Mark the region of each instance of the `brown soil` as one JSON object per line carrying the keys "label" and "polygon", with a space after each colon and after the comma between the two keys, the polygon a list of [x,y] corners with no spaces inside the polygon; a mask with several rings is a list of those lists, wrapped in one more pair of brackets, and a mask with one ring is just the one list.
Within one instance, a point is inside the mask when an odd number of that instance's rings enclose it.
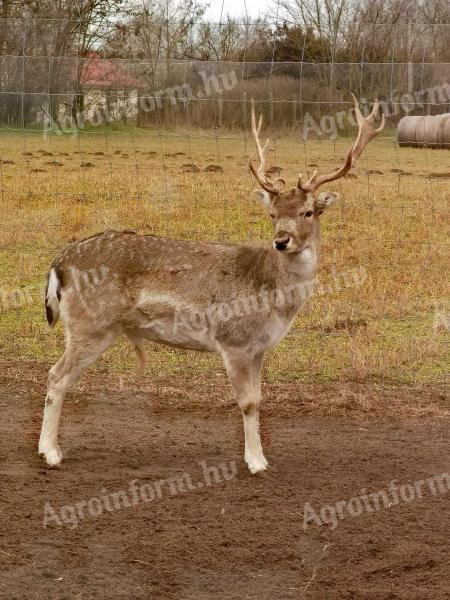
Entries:
{"label": "brown soil", "polygon": [[[224,379],[197,381],[179,379],[166,381],[91,371],[67,398],[60,442],[66,459],[60,469],[48,469],[36,453],[45,384],[45,368],[37,363],[0,363],[2,522],[0,534],[0,599],[202,599],[438,600],[450,597],[449,526],[448,493],[439,493],[343,520],[333,531],[328,524],[302,527],[305,502],[316,509],[369,492],[385,490],[393,479],[401,485],[432,477],[449,470],[449,424],[445,413],[447,402],[442,390],[401,388],[378,384],[266,385],[262,417],[263,445],[271,467],[265,476],[250,476],[243,462],[243,436],[240,416]],[[127,490],[131,480],[148,483],[188,473],[198,489],[174,493],[165,487],[160,498],[93,517],[87,514],[74,529],[69,522],[42,527],[46,501],[56,510],[107,493]],[[236,465],[237,475],[208,485],[199,464],[203,460],[209,466]]]}

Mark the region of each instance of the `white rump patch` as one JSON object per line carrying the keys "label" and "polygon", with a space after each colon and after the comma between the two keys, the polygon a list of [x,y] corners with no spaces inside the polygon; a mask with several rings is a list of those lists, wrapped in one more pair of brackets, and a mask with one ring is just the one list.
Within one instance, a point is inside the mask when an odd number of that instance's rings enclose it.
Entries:
{"label": "white rump patch", "polygon": [[51,268],[49,276],[46,299],[48,304],[51,308],[53,313],[53,320],[56,321],[58,317],[60,310],[58,296],[58,291],[60,288],[60,282],[56,273],[55,269]]}

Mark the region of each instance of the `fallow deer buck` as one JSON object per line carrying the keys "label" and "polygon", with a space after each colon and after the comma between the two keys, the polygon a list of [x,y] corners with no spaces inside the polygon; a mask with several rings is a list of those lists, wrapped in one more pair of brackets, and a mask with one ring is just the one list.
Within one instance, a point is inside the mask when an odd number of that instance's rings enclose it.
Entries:
{"label": "fallow deer buck", "polygon": [[296,314],[311,292],[317,269],[320,243],[319,218],[323,211],[338,198],[338,194],[330,192],[315,193],[321,185],[342,178],[352,167],[364,148],[384,128],[384,114],[379,127],[375,129],[375,120],[380,116],[377,100],[370,115],[364,119],[358,101],[353,97],[359,132],[343,166],[333,172],[320,175],[316,170],[306,182],[300,174],[296,187],[283,191],[283,180],[272,181],[265,174],[265,153],[268,141],[262,147],[259,138],[263,118],[256,124],[253,101],[251,115],[259,166],[249,159],[250,169],[262,189],[258,193],[270,212],[274,230],[273,246],[268,248],[216,243],[181,241],[128,232],[107,231],[69,246],[53,263],[49,271],[46,296],[47,319],[52,327],[60,317],[65,327],[65,353],[50,371],[39,448],[50,466],[58,465],[63,458],[57,441],[64,396],[71,385],[122,334],[133,342],[140,359],[144,362],[142,343],[145,339],[179,348],[216,352],[221,356],[243,416],[245,439],[245,460],[252,474],[265,470],[267,466],[260,441],[258,412],[261,398],[260,372],[264,355],[286,335]]}

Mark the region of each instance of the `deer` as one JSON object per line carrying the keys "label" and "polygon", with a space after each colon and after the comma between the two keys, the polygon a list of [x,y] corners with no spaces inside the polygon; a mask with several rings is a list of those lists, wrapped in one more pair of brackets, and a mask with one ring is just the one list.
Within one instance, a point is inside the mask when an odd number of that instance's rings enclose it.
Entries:
{"label": "deer", "polygon": [[273,226],[273,242],[269,246],[178,240],[126,231],[109,230],[69,245],[53,262],[48,272],[45,299],[47,321],[52,328],[60,318],[64,326],[65,348],[63,355],[49,371],[42,426],[38,450],[50,467],[57,467],[63,459],[58,440],[63,401],[70,387],[120,336],[127,336],[136,351],[141,367],[145,367],[144,342],[148,340],[171,347],[217,353],[222,358],[230,384],[242,414],[244,431],[244,459],[252,475],[266,470],[268,465],[261,444],[259,424],[259,411],[261,400],[261,371],[265,354],[287,334],[299,310],[313,292],[318,268],[320,245],[320,217],[325,210],[339,199],[338,192],[318,192],[320,187],[343,177],[354,165],[366,146],[385,126],[384,114],[380,118],[378,99],[374,100],[372,112],[364,118],[356,97],[352,94],[359,133],[348,154],[344,164],[332,172],[321,174],[316,169],[306,181],[299,174],[296,186],[286,189],[284,180],[271,178],[264,172],[269,138],[263,145],[260,141],[262,114],[257,125],[253,99],[251,103],[251,126],[259,165],[255,164],[255,156],[249,157],[249,168],[260,187],[255,191],[267,209]]}

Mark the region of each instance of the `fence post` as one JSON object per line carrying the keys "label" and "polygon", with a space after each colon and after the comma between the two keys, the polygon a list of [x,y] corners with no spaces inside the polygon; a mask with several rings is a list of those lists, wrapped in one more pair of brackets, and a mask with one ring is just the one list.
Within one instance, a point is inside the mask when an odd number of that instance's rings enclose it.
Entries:
{"label": "fence post", "polygon": [[273,128],[274,119],[273,106],[273,94],[274,93],[270,92],[269,97],[269,101],[270,119],[270,124],[272,130]]}
{"label": "fence post", "polygon": [[221,128],[223,124],[223,98],[222,91],[219,91],[218,100],[218,127]]}
{"label": "fence post", "polygon": [[243,123],[244,128],[247,124],[247,93],[245,92],[244,91],[242,97],[241,102],[242,106],[243,122]]}

